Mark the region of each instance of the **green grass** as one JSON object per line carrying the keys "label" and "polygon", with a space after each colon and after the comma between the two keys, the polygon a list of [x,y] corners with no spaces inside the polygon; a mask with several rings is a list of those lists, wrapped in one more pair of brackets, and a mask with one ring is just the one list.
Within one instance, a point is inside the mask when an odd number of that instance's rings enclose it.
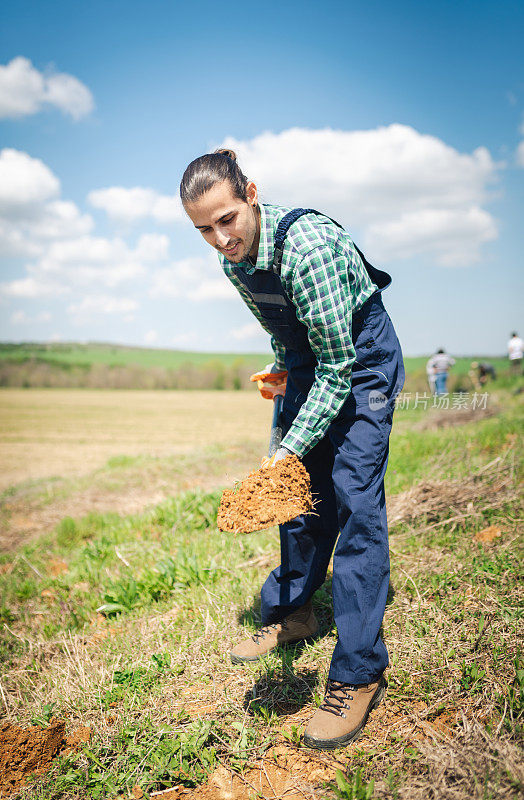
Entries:
{"label": "green grass", "polygon": [[[263,367],[271,358],[270,354],[211,353],[139,347],[99,343],[82,344],[78,343],[28,343],[0,343],[0,360],[22,362],[30,359],[67,366],[89,367],[96,364],[115,366],[131,366],[177,368],[183,365],[205,366],[214,365],[219,363],[227,367],[241,363],[255,364],[257,369]],[[507,358],[501,357],[470,356],[472,357],[458,357],[452,371],[456,375],[467,375],[472,360],[488,360],[497,370],[504,373],[508,368]],[[405,361],[407,374],[421,371],[425,372],[425,365],[430,354],[428,356],[406,357]]]}
{"label": "green grass", "polygon": [[[346,750],[319,756],[301,747],[301,731],[307,717],[320,702],[335,637],[329,579],[313,598],[323,637],[305,647],[276,651],[260,663],[235,668],[227,659],[229,647],[258,625],[260,584],[279,557],[275,530],[242,537],[221,533],[214,527],[219,492],[185,491],[139,515],[94,514],[64,519],[49,533],[0,559],[0,657],[3,663],[2,690],[10,721],[45,726],[53,716],[67,717],[69,728],[89,724],[94,736],[83,749],[56,760],[51,771],[20,791],[18,799],[67,800],[113,798],[138,786],[146,793],[179,784],[197,789],[220,766],[241,781],[263,757],[267,770],[278,764],[282,747],[288,759],[301,759],[304,781],[312,764],[322,772],[309,796],[349,799],[452,797],[459,800],[519,797],[523,787],[517,749],[524,725],[524,663],[519,643],[523,626],[521,504],[485,484],[470,515],[444,514],[430,526],[424,518],[398,524],[391,532],[391,589],[383,627],[391,658],[385,707],[373,714],[361,740]],[[453,428],[422,430],[423,410],[397,412],[387,483],[391,495],[427,478],[460,481],[501,455],[515,487],[521,477],[519,438],[523,423],[520,398],[502,390],[497,397],[499,415]],[[107,466],[107,475],[139,466],[141,462],[115,459]],[[482,543],[475,537],[489,525],[501,531],[492,542]],[[66,563],[65,571],[53,576],[50,566],[59,559]],[[246,798],[255,795],[246,783]]]}
{"label": "green grass", "polygon": [[20,362],[32,359],[47,363],[69,366],[90,367],[97,364],[112,366],[131,366],[175,368],[188,364],[199,366],[206,366],[220,364],[227,367],[242,363],[254,364],[261,368],[267,363],[269,356],[265,354],[210,353],[135,347],[119,345],[91,343],[87,344],[71,343],[63,344],[55,343],[49,344],[27,343],[18,344],[2,343],[0,347],[0,360]]}

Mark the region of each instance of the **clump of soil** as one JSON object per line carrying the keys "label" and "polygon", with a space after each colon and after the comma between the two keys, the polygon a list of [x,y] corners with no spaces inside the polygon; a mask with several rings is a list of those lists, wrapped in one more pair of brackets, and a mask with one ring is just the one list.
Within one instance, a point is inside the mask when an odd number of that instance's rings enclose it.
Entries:
{"label": "clump of soil", "polygon": [[49,726],[45,729],[35,726],[24,729],[9,723],[4,723],[0,728],[0,797],[7,797],[23,784],[28,774],[43,772],[49,768],[53,759],[57,756],[63,744],[66,723],[62,720],[52,720]]}
{"label": "clump of soil", "polygon": [[232,490],[225,490],[222,496],[217,516],[217,523],[219,530],[237,533],[242,532],[249,533],[287,522],[299,515],[311,511],[313,506],[309,476],[302,462],[294,455],[290,455],[278,462],[272,467],[253,471]]}
{"label": "clump of soil", "polygon": [[12,793],[23,785],[29,775],[42,773],[48,770],[51,766],[53,759],[60,754],[78,749],[89,740],[91,733],[90,728],[80,728],[66,739],[65,734],[66,721],[57,719],[53,719],[47,727],[32,726],[25,729],[9,723],[5,723],[0,726],[0,798],[6,798]]}

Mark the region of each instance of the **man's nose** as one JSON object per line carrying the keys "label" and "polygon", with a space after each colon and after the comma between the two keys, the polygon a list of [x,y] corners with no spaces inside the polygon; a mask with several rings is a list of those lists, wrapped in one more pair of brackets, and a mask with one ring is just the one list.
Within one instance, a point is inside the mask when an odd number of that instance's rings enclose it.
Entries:
{"label": "man's nose", "polygon": [[215,236],[216,242],[218,247],[224,247],[228,244],[229,238],[226,234],[218,229],[216,230]]}
{"label": "man's nose", "polygon": [[215,233],[215,237],[217,246],[221,247],[225,247],[228,244],[229,238],[224,232],[219,229],[217,229]]}

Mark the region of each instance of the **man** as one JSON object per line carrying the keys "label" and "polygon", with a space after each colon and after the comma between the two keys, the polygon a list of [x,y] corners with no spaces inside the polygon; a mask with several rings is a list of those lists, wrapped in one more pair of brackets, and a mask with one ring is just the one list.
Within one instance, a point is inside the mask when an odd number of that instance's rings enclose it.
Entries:
{"label": "man", "polygon": [[433,368],[435,379],[435,395],[440,396],[446,394],[447,390],[447,380],[450,367],[454,365],[455,361],[452,357],[445,353],[445,349],[441,348],[429,359]]}
{"label": "man", "polygon": [[384,489],[384,478],[395,398],[405,382],[401,348],[379,293],[390,284],[390,276],[370,266],[346,232],[332,220],[316,212],[259,204],[256,185],[244,176],[232,151],[223,150],[197,158],[186,169],[179,189],[185,210],[206,241],[219,252],[223,270],[272,339],[275,361],[266,374],[267,382],[287,379],[283,410],[284,434],[281,446],[267,468],[291,453],[301,458],[309,473],[317,502],[314,515],[303,515],[280,527],[281,563],[268,577],[261,591],[262,629],[232,650],[232,662],[255,661],[280,644],[308,639],[317,634],[318,626],[311,604],[312,595],[322,585],[335,543],[333,578],[333,602],[338,638],[331,664],[324,700],[305,730],[304,743],[327,750],[349,743],[358,736],[371,710],[382,700],[386,685],[383,673],[389,659],[380,632],[389,585],[389,559]]}
{"label": "man", "polygon": [[513,332],[507,346],[508,348],[508,353],[510,364],[510,373],[513,375],[517,375],[521,374],[521,367],[524,350],[524,343],[517,333]]}
{"label": "man", "polygon": [[481,391],[482,387],[487,383],[489,379],[496,380],[496,372],[494,366],[488,362],[482,362],[472,361],[468,374],[476,391]]}

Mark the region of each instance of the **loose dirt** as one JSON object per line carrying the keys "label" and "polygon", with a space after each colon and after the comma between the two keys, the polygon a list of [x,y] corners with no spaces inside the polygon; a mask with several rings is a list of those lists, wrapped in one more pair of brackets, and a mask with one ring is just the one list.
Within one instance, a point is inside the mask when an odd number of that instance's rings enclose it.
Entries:
{"label": "loose dirt", "polygon": [[301,461],[292,454],[281,460],[273,467],[253,471],[233,489],[224,491],[218,511],[217,518],[218,528],[223,531],[249,533],[287,522],[299,515],[310,512],[313,506],[309,476]]}
{"label": "loose dirt", "polygon": [[24,783],[29,774],[44,772],[51,766],[51,762],[59,752],[64,743],[65,721],[54,720],[47,728],[43,729],[36,726],[25,729],[6,723],[0,727],[0,797],[7,797]]}
{"label": "loose dirt", "polygon": [[481,407],[475,408],[463,408],[438,410],[434,412],[429,412],[426,418],[411,427],[416,430],[434,430],[466,424],[470,422],[477,422],[491,417],[497,415],[501,410],[495,406],[488,406],[485,408]]}
{"label": "loose dirt", "polygon": [[68,737],[65,736],[66,721],[53,718],[47,728],[35,726],[23,728],[7,723],[0,725],[0,798],[6,798],[25,783],[29,775],[43,773],[51,767],[53,759],[60,754],[65,754],[77,749],[89,741],[92,729],[85,727],[79,728]]}

